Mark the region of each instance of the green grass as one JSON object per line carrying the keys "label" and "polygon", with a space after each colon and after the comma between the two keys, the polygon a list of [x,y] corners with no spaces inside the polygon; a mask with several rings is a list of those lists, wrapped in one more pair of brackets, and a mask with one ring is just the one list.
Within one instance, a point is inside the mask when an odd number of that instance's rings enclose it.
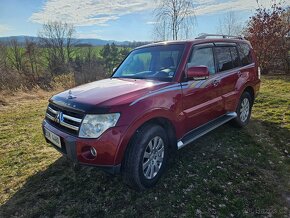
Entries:
{"label": "green grass", "polygon": [[224,125],[196,141],[192,146],[188,146],[179,151],[175,159],[171,161],[169,169],[155,188],[142,192],[137,192],[126,187],[121,181],[120,176],[113,177],[90,167],[82,167],[76,170],[68,161],[52,148],[45,143],[41,131],[41,124],[46,106],[46,101],[44,97],[39,100],[34,98],[0,108],[0,217],[22,216],[27,217],[51,217],[56,216],[79,217],[133,217],[137,216],[148,217],[208,217],[212,215],[222,217],[252,217],[256,215],[280,217],[289,217],[290,211],[290,77],[263,77],[263,81],[260,94],[253,109],[252,119],[249,125],[243,129],[236,129],[228,125]]}

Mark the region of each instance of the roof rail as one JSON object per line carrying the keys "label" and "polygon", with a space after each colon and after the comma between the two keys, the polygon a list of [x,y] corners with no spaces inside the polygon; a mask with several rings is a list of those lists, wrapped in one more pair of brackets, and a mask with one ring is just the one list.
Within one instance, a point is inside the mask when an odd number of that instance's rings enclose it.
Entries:
{"label": "roof rail", "polygon": [[205,39],[209,37],[215,37],[226,38],[230,39],[228,38],[237,39],[243,40],[245,38],[242,36],[235,36],[231,35],[215,34],[203,34],[199,36],[194,39]]}

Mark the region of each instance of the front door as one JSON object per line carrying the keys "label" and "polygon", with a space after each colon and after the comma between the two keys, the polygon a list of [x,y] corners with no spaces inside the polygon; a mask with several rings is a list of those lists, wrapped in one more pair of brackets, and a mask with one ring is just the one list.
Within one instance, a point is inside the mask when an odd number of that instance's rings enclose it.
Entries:
{"label": "front door", "polygon": [[202,45],[194,46],[191,56],[188,62],[188,67],[197,66],[207,66],[209,70],[210,74],[209,78],[202,80],[198,81],[192,80],[182,83],[183,97],[183,111],[185,115],[186,119],[186,128],[185,126],[187,132],[203,124],[220,116],[224,113],[224,107],[221,95],[221,89],[219,76],[216,73],[215,61],[213,53],[214,44],[208,44]]}

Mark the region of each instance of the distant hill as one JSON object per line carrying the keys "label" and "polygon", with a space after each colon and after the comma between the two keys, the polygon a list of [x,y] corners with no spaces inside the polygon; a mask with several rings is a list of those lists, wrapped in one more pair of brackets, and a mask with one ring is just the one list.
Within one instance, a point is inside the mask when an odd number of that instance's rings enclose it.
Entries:
{"label": "distant hill", "polygon": [[[88,38],[89,39],[84,38],[80,38],[80,39],[75,38],[72,40],[78,44],[89,44],[95,46],[100,46],[110,43],[110,44],[114,42],[117,45],[128,45],[133,42],[125,41],[105,40],[100,39],[96,39]],[[0,37],[0,42],[2,42],[6,43],[13,39],[15,39],[20,43],[25,43],[25,39],[27,38],[36,42],[40,41],[39,37],[29,36],[11,36],[9,37]]]}

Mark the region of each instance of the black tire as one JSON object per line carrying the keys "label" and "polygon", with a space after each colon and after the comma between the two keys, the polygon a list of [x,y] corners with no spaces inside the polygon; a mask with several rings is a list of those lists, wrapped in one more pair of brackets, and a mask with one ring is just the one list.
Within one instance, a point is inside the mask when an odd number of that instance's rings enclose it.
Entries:
{"label": "black tire", "polygon": [[[249,92],[245,92],[241,95],[239,103],[236,110],[237,116],[234,120],[232,120],[231,124],[232,124],[236,127],[241,128],[247,125],[249,122],[251,115],[252,108],[253,102],[253,100],[251,95]],[[246,101],[247,103],[248,101],[248,113],[245,114],[245,112],[243,115],[242,111]]]}
{"label": "black tire", "polygon": [[[122,173],[123,181],[132,188],[139,190],[143,190],[154,186],[160,178],[166,168],[168,160],[169,151],[168,142],[168,138],[165,131],[162,127],[158,125],[149,124],[140,128],[135,134],[126,152],[125,158],[122,167]],[[162,154],[161,150],[156,149],[158,155],[163,154],[163,160],[161,165],[159,161],[160,166],[157,164],[158,160],[148,159],[144,157],[146,149],[146,155],[147,157],[150,142],[153,144],[154,140],[158,140],[157,142],[160,148],[159,140],[162,144],[163,141],[164,152]],[[153,167],[153,171],[158,168],[159,169],[154,177],[150,179],[145,177],[147,176],[143,173],[151,166],[151,162],[156,168]],[[148,162],[143,160],[147,160],[150,162],[146,170],[143,170],[143,163],[144,165]],[[151,174],[152,168],[151,169],[149,174]],[[154,165],[153,162],[156,164],[158,165]],[[152,155],[149,157],[152,158]]]}

